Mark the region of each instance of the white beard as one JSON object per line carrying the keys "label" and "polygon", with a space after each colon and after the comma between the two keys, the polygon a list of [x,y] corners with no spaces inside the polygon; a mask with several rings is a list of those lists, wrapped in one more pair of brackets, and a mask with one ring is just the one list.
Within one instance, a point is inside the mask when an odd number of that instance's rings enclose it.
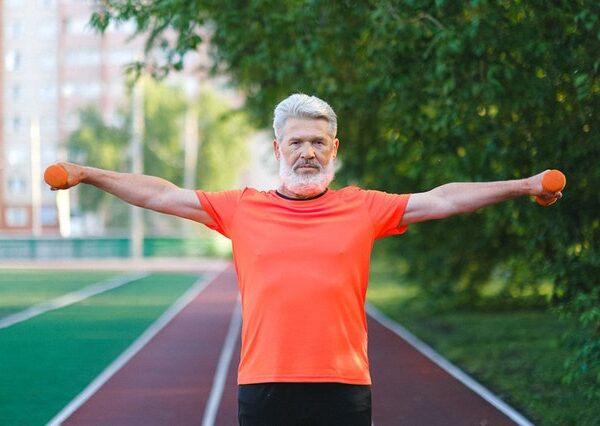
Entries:
{"label": "white beard", "polygon": [[281,155],[279,165],[279,175],[282,186],[294,193],[303,197],[309,197],[321,194],[326,190],[333,179],[335,175],[335,162],[332,158],[324,167],[316,160],[309,162],[313,165],[318,166],[319,170],[318,173],[298,174],[285,160]]}

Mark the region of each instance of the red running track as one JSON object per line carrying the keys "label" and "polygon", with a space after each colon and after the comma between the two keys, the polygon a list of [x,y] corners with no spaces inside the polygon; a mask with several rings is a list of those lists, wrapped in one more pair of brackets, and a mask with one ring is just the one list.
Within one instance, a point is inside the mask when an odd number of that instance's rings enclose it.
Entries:
{"label": "red running track", "polygon": [[[234,310],[240,308],[236,305],[237,295],[237,283],[234,269],[229,267],[217,277],[140,351],[63,422],[68,425],[200,425],[204,417],[216,370]],[[376,426],[387,425],[512,425],[516,424],[507,416],[419,352],[396,334],[373,319],[368,318],[371,371],[373,380],[373,421]],[[224,389],[213,424],[228,426],[237,424],[237,404],[236,371],[239,360],[239,336],[227,372]]]}

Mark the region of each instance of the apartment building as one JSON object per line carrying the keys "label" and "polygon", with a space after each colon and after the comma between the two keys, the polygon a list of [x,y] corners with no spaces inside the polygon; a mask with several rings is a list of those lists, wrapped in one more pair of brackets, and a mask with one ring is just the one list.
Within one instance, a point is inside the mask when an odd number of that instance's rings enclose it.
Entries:
{"label": "apartment building", "polygon": [[[114,120],[125,96],[124,65],[142,57],[143,37],[130,38],[134,28],[130,25],[112,26],[101,36],[89,27],[88,23],[96,1],[92,0],[0,0],[0,56],[3,60],[0,70],[0,177],[0,235],[32,235],[56,234],[58,230],[58,213],[56,205],[56,194],[51,192],[42,184],[41,176],[46,166],[57,159],[66,157],[64,144],[70,132],[78,126],[78,109],[88,105],[97,105],[105,120]],[[175,78],[197,80],[203,76],[194,75],[194,67],[189,67],[192,71]]]}

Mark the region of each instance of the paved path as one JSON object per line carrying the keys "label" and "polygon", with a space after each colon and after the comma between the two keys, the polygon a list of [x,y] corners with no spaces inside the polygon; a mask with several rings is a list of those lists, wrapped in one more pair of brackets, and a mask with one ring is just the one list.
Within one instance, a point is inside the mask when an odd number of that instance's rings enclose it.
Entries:
{"label": "paved path", "polygon": [[[65,421],[66,425],[128,425],[236,425],[236,368],[239,361],[239,337],[233,341],[233,358],[219,383],[224,386],[222,396],[215,397],[215,375],[234,313],[240,307],[236,305],[237,291],[235,274],[231,266],[222,273],[166,326],[154,338]],[[373,379],[373,421],[376,426],[387,425],[514,425],[515,422],[419,352],[392,331],[373,319],[368,319],[371,368]],[[207,421],[208,404],[215,408],[213,421]]]}

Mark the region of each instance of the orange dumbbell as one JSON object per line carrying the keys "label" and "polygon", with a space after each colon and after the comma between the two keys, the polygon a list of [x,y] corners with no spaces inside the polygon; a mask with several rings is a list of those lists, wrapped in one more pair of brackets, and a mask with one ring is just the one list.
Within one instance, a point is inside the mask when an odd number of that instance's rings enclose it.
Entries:
{"label": "orange dumbbell", "polygon": [[[566,177],[561,171],[554,169],[548,171],[543,175],[542,180],[542,185],[543,189],[547,192],[556,193],[562,191],[566,185]],[[537,203],[543,206],[548,206],[554,204],[557,200],[557,198],[549,199],[544,199],[538,196],[535,197]]]}
{"label": "orange dumbbell", "polygon": [[44,179],[47,184],[53,189],[68,189],[68,173],[64,167],[57,164],[53,164],[46,168],[44,175]]}

